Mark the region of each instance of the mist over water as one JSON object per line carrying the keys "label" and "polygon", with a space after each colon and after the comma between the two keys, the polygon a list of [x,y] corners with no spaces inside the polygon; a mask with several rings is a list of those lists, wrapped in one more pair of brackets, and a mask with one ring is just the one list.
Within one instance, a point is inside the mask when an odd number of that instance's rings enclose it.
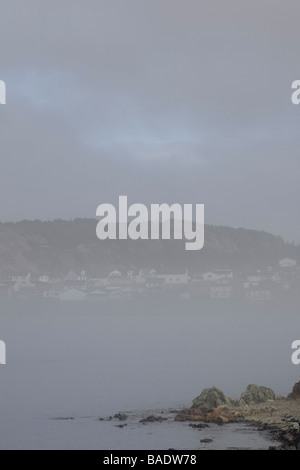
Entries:
{"label": "mist over water", "polygon": [[[95,429],[95,421],[73,424],[68,437],[60,434],[66,425],[52,420],[57,417],[72,417],[80,419],[106,417],[120,411],[131,412],[188,407],[203,388],[215,385],[233,398],[238,398],[250,382],[271,387],[277,393],[287,395],[299,377],[299,368],[291,363],[291,345],[299,333],[300,321],[296,305],[254,304],[220,301],[153,301],[99,303],[77,302],[9,302],[1,304],[1,337],[7,345],[7,365],[0,368],[1,383],[0,392],[0,446],[6,448],[41,447],[75,446],[100,448],[99,434],[106,437],[107,448],[125,445],[130,433],[124,430],[123,441],[109,436],[116,429],[105,427],[100,433],[100,425]],[[78,441],[76,435],[80,429],[90,430]],[[152,447],[150,438],[146,448]]]}

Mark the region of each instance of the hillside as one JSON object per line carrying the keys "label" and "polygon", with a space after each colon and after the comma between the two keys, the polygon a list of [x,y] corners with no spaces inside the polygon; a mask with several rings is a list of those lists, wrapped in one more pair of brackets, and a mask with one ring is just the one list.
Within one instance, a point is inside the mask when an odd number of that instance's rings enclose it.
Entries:
{"label": "hillside", "polygon": [[264,232],[226,227],[206,226],[205,231],[205,246],[201,251],[187,252],[184,248],[184,242],[176,240],[164,241],[98,240],[95,233],[97,221],[93,219],[76,219],[72,221],[57,220],[48,222],[36,221],[23,221],[15,223],[0,223],[0,277],[5,277],[11,274],[24,274],[29,272],[34,275],[47,274],[54,276],[62,276],[72,269],[78,272],[84,269],[90,276],[104,274],[113,269],[129,269],[143,267],[162,269],[181,267],[188,267],[191,272],[195,273],[222,267],[229,267],[233,269],[246,270],[264,268],[270,265],[277,266],[279,258],[290,257],[300,260],[300,247],[287,244],[280,238]]}

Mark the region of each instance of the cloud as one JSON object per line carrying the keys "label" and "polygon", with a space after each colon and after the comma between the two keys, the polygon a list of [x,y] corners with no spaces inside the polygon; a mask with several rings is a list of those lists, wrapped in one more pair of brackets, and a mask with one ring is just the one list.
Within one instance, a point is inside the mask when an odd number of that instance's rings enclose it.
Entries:
{"label": "cloud", "polygon": [[299,240],[299,224],[296,220],[300,165],[298,157],[299,137],[299,109],[291,104],[291,82],[298,77],[299,3],[292,0],[287,3],[271,0],[244,2],[237,1],[155,0],[148,2],[132,0],[42,2],[15,0],[1,4],[0,31],[1,55],[0,64],[1,78],[7,82],[7,106],[0,108],[1,165],[0,196],[5,202],[1,215],[3,219],[91,216],[98,203],[126,194],[139,202],[172,201],[206,202],[208,222],[263,228]]}

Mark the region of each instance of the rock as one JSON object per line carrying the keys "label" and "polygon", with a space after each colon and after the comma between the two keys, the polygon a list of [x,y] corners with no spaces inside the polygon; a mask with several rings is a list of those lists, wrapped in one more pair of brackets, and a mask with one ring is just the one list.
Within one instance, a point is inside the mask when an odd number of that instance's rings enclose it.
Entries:
{"label": "rock", "polygon": [[229,401],[221,390],[216,387],[211,387],[213,388],[207,388],[203,390],[201,394],[197,398],[193,400],[193,403],[192,408],[200,408],[204,407],[208,409],[208,410],[212,410],[222,405],[229,404]]}
{"label": "rock", "polygon": [[252,384],[250,384],[249,386],[248,384],[246,391],[242,393],[241,398],[241,402],[244,403],[248,404],[253,403],[261,403],[265,402],[269,400],[275,400],[275,394],[273,390],[269,388]]}
{"label": "rock", "polygon": [[205,438],[206,439],[201,439],[200,442],[203,443],[209,443],[213,442],[213,439]]}
{"label": "rock", "polygon": [[167,418],[165,418],[158,416],[159,417],[153,415],[149,416],[140,420],[139,422],[143,424],[145,424],[157,422],[162,422],[167,420]]}
{"label": "rock", "polygon": [[205,428],[209,428],[209,425],[205,423],[191,424],[193,423],[189,424],[190,427],[200,430]]}
{"label": "rock", "polygon": [[210,410],[204,407],[200,408],[191,408],[187,410],[184,410],[176,416],[175,421],[200,421],[206,423],[215,423],[220,425],[228,423],[233,423],[242,421],[244,419],[244,415],[242,412],[224,405],[220,407]]}
{"label": "rock", "polygon": [[129,417],[126,414],[122,413],[118,413],[114,415],[114,418],[120,420],[120,421],[124,421]]}
{"label": "rock", "polygon": [[296,400],[300,399],[300,381],[296,383],[295,382],[292,393],[288,395],[288,399],[291,400]]}
{"label": "rock", "polygon": [[76,418],[72,417],[57,417],[52,419],[60,421],[74,420]]}
{"label": "rock", "polygon": [[183,410],[175,416],[175,421],[199,421],[203,422],[205,419],[209,411],[203,407],[204,408],[192,408]]}
{"label": "rock", "polygon": [[217,408],[211,412],[207,414],[205,418],[206,422],[216,423],[217,424],[221,425],[229,423],[234,423],[242,421],[244,419],[244,415],[241,412],[231,408],[226,407],[228,406],[223,406]]}

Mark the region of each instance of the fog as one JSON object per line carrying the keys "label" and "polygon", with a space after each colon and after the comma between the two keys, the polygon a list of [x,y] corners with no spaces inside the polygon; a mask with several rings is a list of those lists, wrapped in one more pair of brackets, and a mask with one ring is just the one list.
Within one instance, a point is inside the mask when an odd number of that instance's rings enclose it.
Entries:
{"label": "fog", "polygon": [[[204,388],[216,385],[229,397],[238,398],[250,382],[274,388],[275,392],[287,395],[299,377],[298,370],[291,362],[291,345],[299,328],[299,318],[296,306],[277,305],[261,306],[226,301],[178,302],[153,302],[136,302],[101,304],[51,302],[31,303],[7,303],[1,305],[1,335],[6,342],[8,365],[1,367],[1,413],[0,442],[8,448],[49,447],[101,447],[101,438],[111,448],[128,444],[126,433],[117,439],[113,426],[95,429],[95,421],[118,412],[140,412],[150,410],[190,407],[192,401]],[[52,419],[71,417],[76,418],[68,432],[68,437],[62,437],[64,423]],[[83,423],[75,420],[87,418]]]}
{"label": "fog", "polygon": [[136,0],[121,0],[47,2],[14,0],[1,2],[0,37],[1,49],[0,64],[1,78],[7,84],[7,104],[0,108],[1,161],[0,198],[6,202],[1,208],[0,220],[94,217],[97,206],[102,203],[116,203],[119,194],[128,194],[131,203],[206,203],[207,223],[263,229],[299,243],[298,193],[299,181],[299,109],[291,103],[291,81],[298,79],[299,2],[292,0],[284,3],[272,0],[241,2],[174,0],[143,2]]}

